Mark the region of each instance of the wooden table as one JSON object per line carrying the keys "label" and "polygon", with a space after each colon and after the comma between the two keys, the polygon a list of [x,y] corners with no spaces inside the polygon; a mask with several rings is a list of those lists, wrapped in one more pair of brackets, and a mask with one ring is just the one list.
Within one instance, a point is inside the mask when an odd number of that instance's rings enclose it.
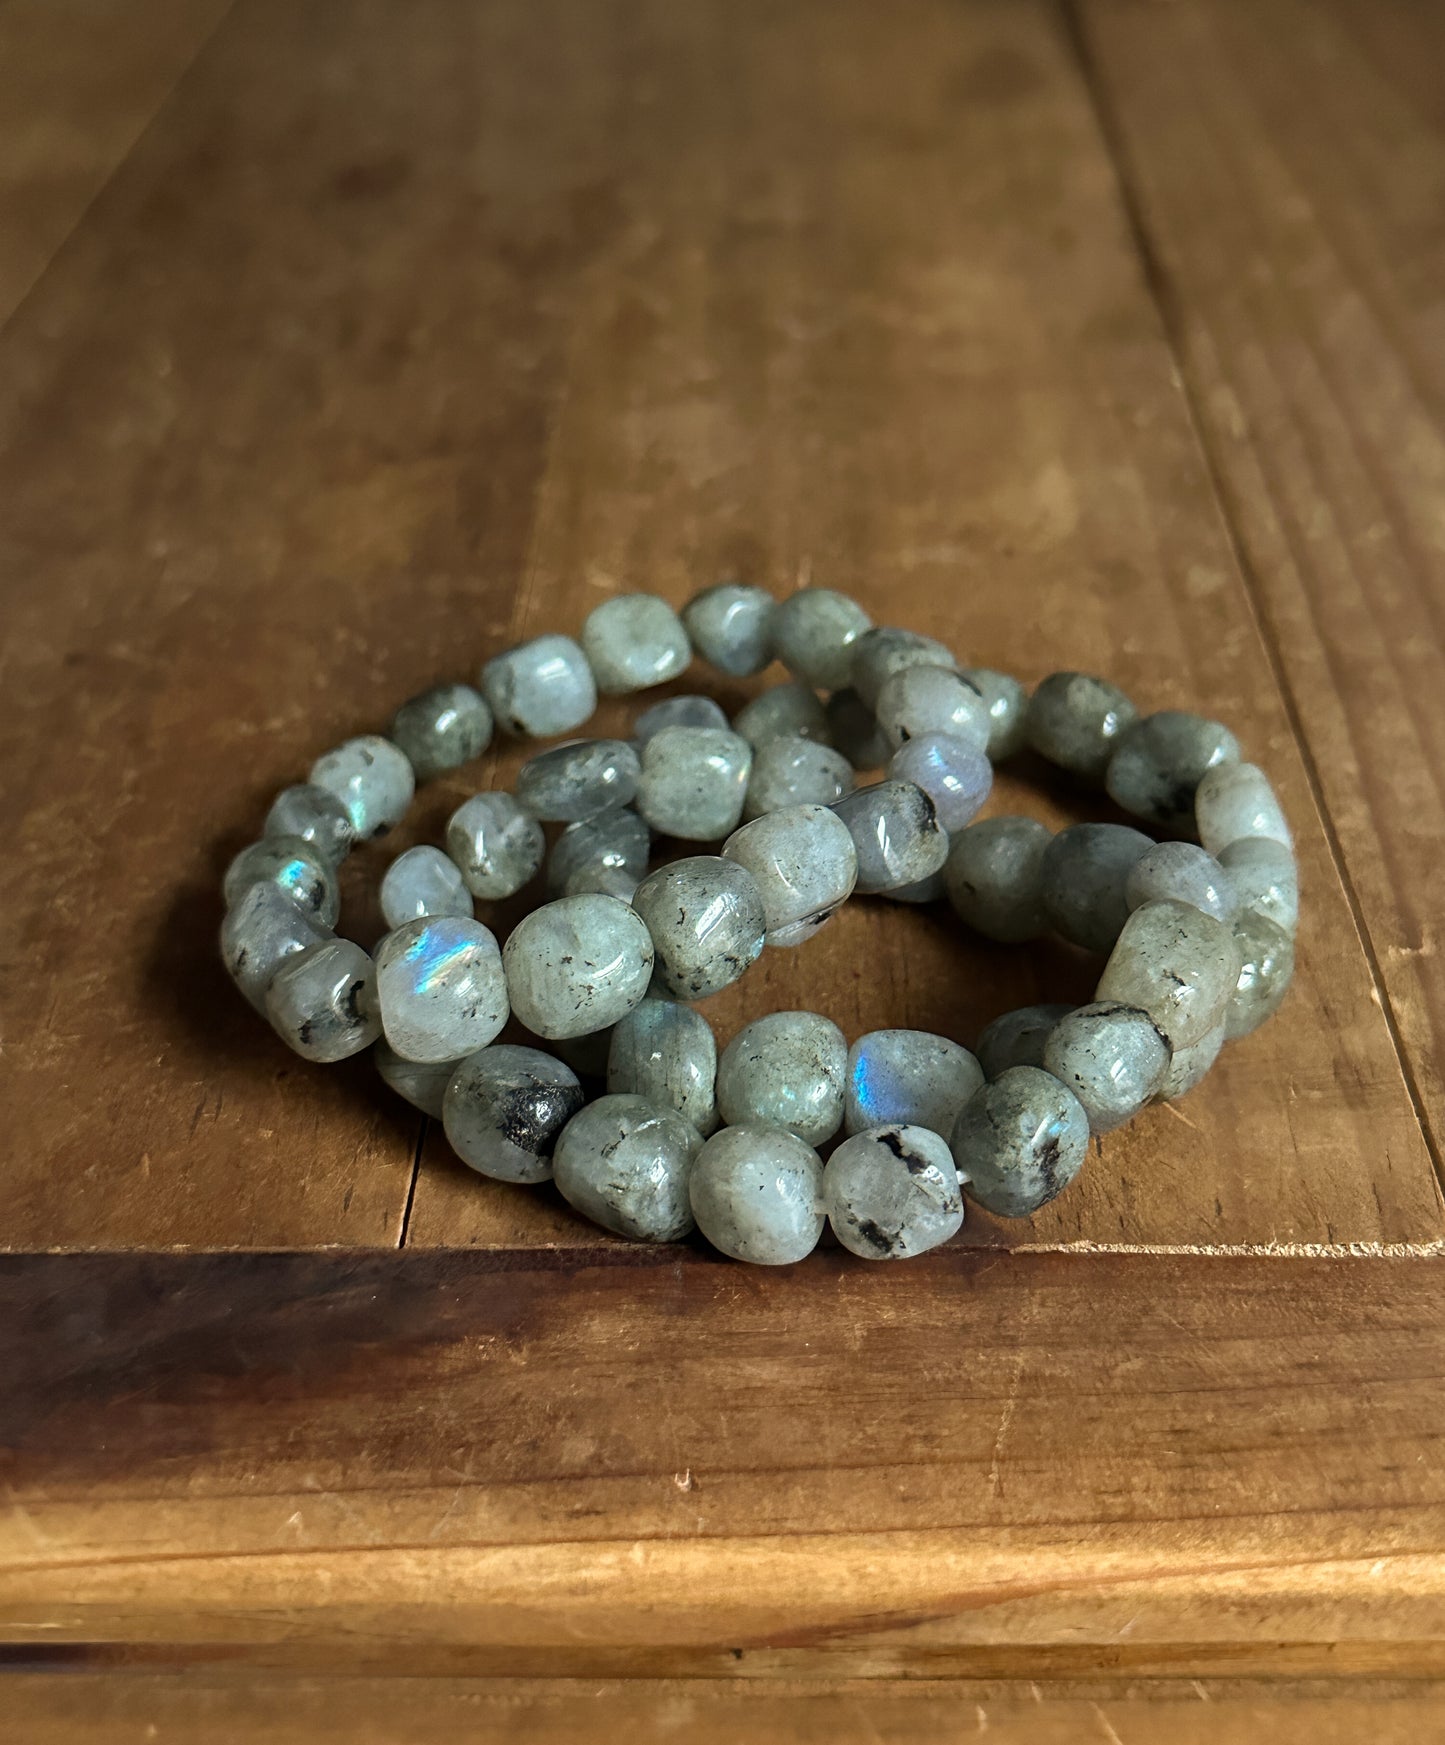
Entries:
{"label": "wooden table", "polygon": [[[1419,0],[791,0],[379,0],[308,8],[280,0],[6,0],[0,7],[0,444],[4,1187],[0,1273],[0,1701],[14,1739],[786,1739],[1423,1741],[1445,1729],[1445,1289],[1441,1289],[1445,860],[1445,11]],[[1195,706],[1229,721],[1276,778],[1298,828],[1307,903],[1297,982],[1280,1020],[1230,1051],[1204,1090],[1107,1138],[1073,1190],[1027,1225],[973,1216],[957,1245],[908,1267],[866,1267],[829,1250],[779,1274],[721,1264],[700,1245],[645,1252],[583,1227],[556,1196],[479,1182],[358,1062],[322,1073],[291,1059],[227,986],[214,953],[219,870],[319,748],[383,722],[406,695],[630,586],[678,599],[728,572],[781,589],[812,578],[1030,681],[1061,665],[1108,672],[1146,707]],[[932,914],[857,904],[805,949],[775,954],[708,1010],[723,1037],[759,1009],[816,1005],[851,1032],[897,1022],[970,1036],[1000,1009],[1091,980],[1067,953],[986,950]],[[432,838],[459,796],[516,768],[507,748],[429,791],[404,841]],[[347,865],[348,913],[369,939],[378,849]],[[1076,816],[1070,796],[1002,781],[994,806]]]}

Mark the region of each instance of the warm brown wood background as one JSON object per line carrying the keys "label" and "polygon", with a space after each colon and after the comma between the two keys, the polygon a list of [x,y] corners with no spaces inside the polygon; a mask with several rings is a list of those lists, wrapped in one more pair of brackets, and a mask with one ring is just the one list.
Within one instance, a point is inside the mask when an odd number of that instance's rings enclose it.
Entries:
{"label": "warm brown wood background", "polygon": [[[1197,1739],[1431,1737],[1445,1662],[1440,1132],[1445,994],[1435,961],[1445,888],[1445,13],[1415,0],[800,0],[787,6],[701,0],[382,0],[301,8],[276,0],[0,0],[0,796],[4,809],[0,1438],[0,1644],[23,1737],[513,1737]],[[677,600],[728,571],[782,590],[809,576],[1030,681],[1061,664],[1109,672],[1147,707],[1194,706],[1227,719],[1277,779],[1298,827],[1307,905],[1297,984],[1279,1021],[1230,1051],[1204,1091],[1107,1138],[1074,1190],[1026,1226],[975,1217],[954,1251],[895,1272],[820,1256],[780,1275],[720,1266],[698,1246],[644,1255],[579,1223],[556,1196],[479,1182],[365,1068],[305,1069],[254,1021],[215,961],[219,870],[318,750],[525,633],[577,624],[603,592],[643,585]],[[999,1009],[1082,981],[1066,954],[986,951],[935,917],[857,903],[803,950],[773,955],[708,1009],[723,1036],[765,1006],[816,1005],[850,1031],[899,1022],[971,1037]],[[432,838],[458,797],[516,764],[507,750],[429,792],[407,840]],[[349,917],[369,939],[378,849],[349,867]],[[1007,784],[995,804],[1067,817],[1069,796]]]}

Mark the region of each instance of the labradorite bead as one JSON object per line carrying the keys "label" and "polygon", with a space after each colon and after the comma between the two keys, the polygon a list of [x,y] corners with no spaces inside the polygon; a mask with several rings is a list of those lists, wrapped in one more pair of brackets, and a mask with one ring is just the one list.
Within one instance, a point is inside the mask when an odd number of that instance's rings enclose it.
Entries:
{"label": "labradorite bead", "polygon": [[1239,957],[1229,925],[1183,902],[1167,900],[1142,905],[1128,917],[1097,986],[1096,1000],[1144,1009],[1172,1050],[1196,1044],[1220,1023],[1239,974]]}
{"label": "labradorite bead", "polygon": [[980,693],[958,673],[938,666],[916,665],[898,670],[883,683],[875,709],[879,727],[894,749],[923,734],[947,733],[984,752],[989,738],[988,710]]}
{"label": "labradorite bead", "polygon": [[640,762],[631,744],[613,738],[577,742],[549,749],[527,761],[518,773],[514,792],[520,805],[538,819],[551,822],[579,823],[632,801],[640,778]]}
{"label": "labradorite bead", "polygon": [[553,1172],[558,1189],[579,1212],[605,1229],[639,1241],[677,1242],[694,1227],[689,1198],[689,1174],[702,1142],[698,1131],[678,1114],[638,1096],[608,1094],[585,1107],[568,1122],[557,1143]]}
{"label": "labradorite bead", "polygon": [[764,943],[765,917],[762,899],[753,877],[742,865],[718,855],[686,857],[658,868],[638,885],[632,906],[646,924],[656,950],[656,977],[666,990],[684,1001],[704,998],[738,980],[761,953]]}
{"label": "labradorite bead", "polygon": [[499,727],[513,736],[551,737],[576,730],[593,715],[597,706],[597,691],[591,668],[581,647],[570,637],[548,633],[495,656],[482,667],[479,685]]}
{"label": "labradorite bead", "polygon": [[1155,1095],[1158,1101],[1175,1101],[1200,1083],[1214,1064],[1226,1039],[1226,1024],[1222,1021],[1198,1041],[1187,1047],[1175,1050],[1163,1079]]}
{"label": "labradorite bead", "polygon": [[340,892],[332,866],[319,851],[300,837],[273,836],[247,846],[232,860],[223,879],[223,894],[228,907],[234,907],[244,893],[255,884],[272,884],[303,912],[326,928],[334,928],[340,912]]}
{"label": "labradorite bead", "polygon": [[309,773],[309,782],[330,791],[346,808],[356,839],[363,841],[384,833],[402,821],[415,793],[415,779],[410,763],[398,747],[378,735],[355,738],[316,760]]}
{"label": "labradorite bead", "polygon": [[1041,893],[1043,856],[1053,838],[1047,828],[1032,818],[1010,815],[981,821],[961,830],[952,842],[945,871],[948,896],[955,911],[964,922],[989,939],[1012,943],[1033,939],[1042,932],[1045,924]]}
{"label": "labradorite bead", "polygon": [[272,1026],[294,1051],[309,1061],[329,1063],[348,1058],[374,1043],[381,1031],[376,1009],[374,965],[368,953],[348,939],[329,939],[284,958],[267,988],[265,1006]]}
{"label": "labradorite bead", "polygon": [[563,830],[553,845],[547,863],[547,884],[553,894],[569,894],[568,885],[578,875],[596,867],[631,877],[634,886],[646,870],[651,848],[651,831],[633,809],[620,807]]}
{"label": "labradorite bead", "polygon": [[989,758],[972,744],[950,733],[927,732],[909,740],[894,753],[887,767],[888,779],[913,782],[933,800],[940,826],[951,834],[963,829],[976,815],[992,790],[993,770]]}
{"label": "labradorite bead", "polygon": [[611,1033],[607,1070],[607,1091],[642,1096],[658,1106],[675,1110],[706,1137],[717,1125],[716,1091],[717,1053],[713,1030],[705,1018],[688,1006],[667,999],[647,998],[620,1020]]}
{"label": "labradorite bead", "polygon": [[798,679],[815,688],[833,690],[850,684],[854,643],[872,625],[869,616],[859,604],[847,596],[827,588],[805,588],[776,605],[771,625],[773,653]]}
{"label": "labradorite bead", "polygon": [[1084,949],[1100,953],[1110,951],[1130,912],[1125,893],[1127,878],[1140,858],[1154,846],[1148,837],[1130,827],[1105,823],[1088,823],[1071,826],[1058,833],[1046,847],[1042,858],[1040,891],[1046,920],[1063,938]]}
{"label": "labradorite bead", "polygon": [[940,827],[933,801],[913,782],[885,781],[860,790],[842,800],[832,809],[848,828],[853,840],[858,862],[856,889],[865,894],[895,891],[928,878],[942,868],[950,851],[947,833]]}
{"label": "labradorite bead", "polygon": [[823,925],[854,890],[857,874],[857,854],[849,828],[835,812],[823,806],[802,805],[771,812],[735,831],[723,845],[722,855],[749,870],[763,902],[768,945],[785,947],[799,945]]}
{"label": "labradorite bead", "polygon": [[825,706],[826,736],[856,771],[882,769],[889,761],[893,749],[879,727],[872,712],[853,688],[846,688],[831,694]]}
{"label": "labradorite bead", "polygon": [[1242,966],[1225,1014],[1227,1039],[1234,1040],[1251,1033],[1271,1015],[1283,1000],[1294,972],[1294,942],[1292,936],[1275,922],[1258,912],[1244,911],[1235,919],[1234,937]]}
{"label": "labradorite bead", "polygon": [[772,738],[797,736],[827,743],[829,735],[824,706],[811,688],[792,680],[764,690],[741,709],[733,721],[733,731],[745,739],[756,750]]}
{"label": "labradorite bead", "polygon": [[1262,914],[1291,934],[1297,929],[1299,911],[1298,872],[1293,851],[1282,843],[1267,837],[1245,837],[1220,850],[1220,863],[1237,896],[1240,910]]}
{"label": "labradorite bead", "polygon": [[716,669],[733,677],[747,677],[762,671],[772,659],[772,622],[776,604],[771,594],[758,587],[735,583],[721,583],[701,591],[687,604],[682,614],[683,624],[698,654]]}
{"label": "labradorite bead", "polygon": [[1011,1218],[1028,1216],[1056,1197],[1074,1179],[1086,1158],[1089,1136],[1088,1116],[1078,1099],[1051,1072],[1025,1065],[1008,1069],[977,1093],[959,1117],[952,1138],[952,1151],[968,1197],[996,1215]]}
{"label": "labradorite bead", "polygon": [[390,736],[406,755],[418,781],[426,781],[445,771],[455,769],[481,755],[493,738],[493,714],[482,694],[466,684],[444,684],[431,688],[404,704],[393,719]]}
{"label": "labradorite bead", "polygon": [[477,794],[466,801],[452,814],[446,829],[446,848],[472,895],[495,900],[513,895],[534,877],[541,866],[546,842],[539,822],[508,793],[497,791]]}
{"label": "labradorite bead", "polygon": [[668,727],[653,736],[643,748],[641,777],[636,807],[648,824],[660,833],[691,841],[713,841],[727,836],[739,823],[752,763],[752,747],[736,733],[705,728]]}
{"label": "labradorite bead", "polygon": [[633,724],[633,741],[640,747],[665,727],[674,726],[704,727],[726,730],[731,726],[725,711],[710,696],[688,695],[664,699],[640,713]]}
{"label": "labradorite bead", "polygon": [[459,917],[427,917],[403,924],[383,937],[375,953],[377,998],[386,1039],[395,1052],[413,1061],[453,1061],[488,1045],[507,1021],[509,1005],[501,955],[492,932],[476,920]]}
{"label": "labradorite bead", "polygon": [[551,1179],[554,1149],[560,1132],[585,1103],[585,1095],[576,1074],[555,1056],[529,1047],[501,1044],[480,1049],[457,1064],[443,1096],[442,1117],[447,1139],[459,1158],[484,1176],[511,1182],[536,1183]]}
{"label": "labradorite bead", "polygon": [[843,1117],[848,1048],[840,1029],[829,1020],[813,1012],[787,1011],[770,1014],[745,1026],[722,1053],[718,1070],[717,1092],[720,1115],[729,1125],[760,1124],[783,1127],[811,1146],[820,1144],[837,1132]]}
{"label": "labradorite bead", "polygon": [[975,1053],[987,1079],[996,1080],[1004,1072],[1016,1066],[1042,1067],[1046,1042],[1059,1021],[1073,1009],[1069,1004],[1046,1003],[1026,1006],[1003,1014],[988,1025],[979,1037]]}
{"label": "labradorite bead", "polygon": [[1101,782],[1122,732],[1136,720],[1137,710],[1122,690],[1102,678],[1076,672],[1057,672],[1043,679],[1031,697],[1025,720],[1025,739],[1032,748],[1060,768],[1089,781]]}
{"label": "labradorite bead", "polygon": [[850,684],[870,712],[875,711],[883,684],[895,673],[911,666],[926,665],[957,671],[958,663],[951,651],[942,643],[928,636],[889,626],[879,626],[864,631],[852,646]]}
{"label": "labradorite bead", "polygon": [[896,1029],[868,1032],[854,1043],[847,1056],[844,1127],[850,1135],[887,1124],[925,1128],[946,1137],[951,1134],[959,1112],[983,1083],[984,1075],[979,1063],[967,1049],[940,1035],[914,1030]]}
{"label": "labradorite bead", "polygon": [[266,819],[264,836],[295,836],[306,842],[332,866],[338,866],[350,852],[355,836],[349,813],[338,798],[328,790],[310,782],[287,787],[277,797]]}
{"label": "labradorite bead", "polygon": [[851,791],[855,783],[852,767],[842,755],[829,746],[801,737],[785,737],[766,741],[755,753],[744,805],[744,818],[755,819],[771,811],[799,804],[831,805]]}
{"label": "labradorite bead", "polygon": [[1193,827],[1195,792],[1206,771],[1239,761],[1239,745],[1234,735],[1222,724],[1188,712],[1168,710],[1135,721],[1120,734],[1106,771],[1105,786],[1111,798],[1127,812],[1168,830],[1187,830]]}
{"label": "labradorite bead", "polygon": [[1169,1045],[1147,1012],[1139,1008],[1102,1000],[1076,1009],[1058,1023],[1045,1045],[1044,1067],[1071,1091],[1087,1113],[1090,1129],[1097,1135],[1113,1130],[1131,1118],[1153,1097],[1165,1077],[1170,1061]]}
{"label": "labradorite bead", "polygon": [[223,961],[240,990],[255,1009],[264,1013],[267,986],[285,958],[333,937],[329,929],[302,911],[274,882],[250,885],[226,914],[220,936]]}
{"label": "labradorite bead", "polygon": [[1262,770],[1253,764],[1235,763],[1209,771],[1200,782],[1195,798],[1195,818],[1200,841],[1207,850],[1219,857],[1230,844],[1246,838],[1268,838],[1292,849],[1292,836],[1273,788]]}
{"label": "labradorite bead", "polygon": [[923,905],[941,901],[946,894],[946,881],[943,870],[940,869],[922,879],[900,886],[894,887],[880,894],[891,902]]}
{"label": "labradorite bead", "polygon": [[1195,844],[1175,841],[1155,844],[1130,869],[1125,882],[1125,899],[1131,911],[1146,903],[1170,899],[1184,902],[1219,920],[1231,920],[1238,907],[1238,894],[1232,878],[1215,858]]}
{"label": "labradorite bead", "polygon": [[823,1204],[833,1230],[842,1246],[864,1259],[905,1259],[921,1254],[950,1239],[963,1226],[964,1214],[957,1169],[947,1140],[935,1131],[915,1125],[889,1123],[847,1138],[833,1153],[823,1172]]}
{"label": "labradorite bead", "polygon": [[1027,690],[1016,678],[996,670],[984,668],[963,668],[960,673],[982,696],[988,713],[989,733],[987,756],[995,764],[1013,756],[1023,747],[1028,700]]}
{"label": "labradorite bead", "polygon": [[437,848],[422,844],[405,852],[393,861],[383,878],[380,890],[380,905],[387,927],[394,929],[409,921],[429,916],[458,916],[470,918],[475,914],[472,898],[455,863]]}
{"label": "labradorite bead", "polygon": [[535,1034],[550,1040],[586,1036],[613,1025],[645,997],[653,974],[655,951],[645,923],[628,905],[603,894],[582,894],[546,903],[519,920],[506,943],[504,960],[513,1009],[519,1021]]}
{"label": "labradorite bead", "polygon": [[606,695],[623,695],[666,682],[684,672],[691,658],[691,646],[683,623],[671,606],[655,595],[634,592],[604,600],[589,613],[580,638],[600,691]]}
{"label": "labradorite bead", "polygon": [[392,1090],[433,1119],[442,1119],[444,1094],[458,1061],[432,1062],[411,1062],[397,1054],[382,1037],[375,1044],[373,1056],[379,1075]]}
{"label": "labradorite bead", "polygon": [[791,1133],[774,1126],[751,1124],[726,1127],[707,1140],[694,1161],[689,1180],[690,1204],[699,1229],[713,1246],[730,1257],[755,1264],[778,1265],[801,1261],[816,1247],[825,1222],[821,1206],[823,1167],[815,1151]]}

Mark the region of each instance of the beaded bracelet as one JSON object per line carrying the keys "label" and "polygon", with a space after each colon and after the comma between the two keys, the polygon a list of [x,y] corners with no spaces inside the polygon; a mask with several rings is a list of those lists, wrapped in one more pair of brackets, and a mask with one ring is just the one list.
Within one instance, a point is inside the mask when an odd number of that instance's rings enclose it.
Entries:
{"label": "beaded bracelet", "polygon": [[[806,1257],[829,1221],[843,1245],[864,1258],[910,1257],[949,1239],[964,1222],[963,1194],[1000,1217],[1026,1217],[1062,1192],[1083,1165],[1088,1139],[1198,1085],[1227,1041],[1251,1032],[1279,1005],[1291,978],[1299,893],[1291,836],[1270,783],[1221,724],[1174,710],[1142,718],[1118,687],[1084,673],[1053,673],[1029,695],[1007,674],[962,666],[941,642],[871,622],[857,602],[826,588],[805,588],[779,603],[761,589],[729,583],[703,590],[680,615],[654,595],[615,596],[593,609],[578,641],[548,634],[496,655],[473,686],[440,685],[403,705],[386,736],[355,738],[316,761],[307,783],[286,789],[225,876],[224,962],[244,994],[303,1058],[334,1062],[371,1047],[386,1083],[442,1125],[456,1153],[479,1174],[514,1182],[554,1181],[574,1208],[612,1232],[647,1241],[675,1241],[696,1226],[728,1256],[773,1265]],[[989,1024],[972,1052],[944,1036],[902,1029],[874,1031],[852,1045],[820,1014],[778,1011],[748,1024],[718,1057],[710,1024],[688,1004],[735,982],[764,949],[801,944],[854,892],[922,903],[946,896],[962,920],[992,940],[1024,941],[1049,930],[1107,960],[1091,1005],[1024,1007]],[[541,752],[521,768],[514,792],[482,791],[454,811],[441,848],[416,846],[390,864],[380,891],[387,932],[372,954],[333,932],[340,908],[336,869],[354,842],[381,835],[403,819],[417,783],[480,755],[494,731],[545,738],[575,732],[605,694],[624,695],[677,678],[695,651],[729,677],[753,676],[777,657],[794,676],[751,700],[732,721],[706,696],[673,697],[642,712],[630,740],[572,741]],[[1022,815],[973,821],[991,790],[993,765],[1027,747],[1165,835],[1163,842],[1116,823],[1079,823],[1056,833]],[[501,948],[473,904],[521,892],[545,867],[550,899],[520,919]],[[648,868],[654,834],[722,847]],[[556,1051],[495,1042],[510,1015]],[[606,1093],[589,1102],[578,1071],[605,1073]],[[855,770],[885,767],[883,780],[856,787]],[[845,1131],[825,1166],[816,1148]],[[563,825],[549,851],[543,824]]]}

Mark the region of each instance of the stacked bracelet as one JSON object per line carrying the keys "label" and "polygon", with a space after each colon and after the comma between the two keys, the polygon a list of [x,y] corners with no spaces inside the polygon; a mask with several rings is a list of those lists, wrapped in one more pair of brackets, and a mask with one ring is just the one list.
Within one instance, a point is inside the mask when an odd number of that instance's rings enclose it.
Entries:
{"label": "stacked bracelet", "polygon": [[[580,642],[549,634],[496,655],[473,686],[444,684],[404,704],[388,733],[342,744],[274,802],[262,836],[226,872],[222,955],[241,991],[303,1058],[334,1062],[371,1047],[385,1081],[442,1125],[457,1154],[479,1174],[520,1183],[553,1179],[572,1206],[609,1230],[642,1240],[675,1241],[694,1227],[730,1256],[770,1265],[804,1258],[829,1222],[843,1245],[870,1259],[918,1254],[956,1233],[967,1197],[1001,1217],[1027,1216],[1064,1190],[1084,1162],[1088,1139],[1198,1085],[1226,1041],[1249,1033],[1280,1004],[1291,977],[1299,898],[1291,836],[1269,782],[1221,724],[1173,710],[1141,718],[1121,690],[1088,674],[1054,673],[1031,694],[1000,672],[963,668],[939,641],[871,623],[857,603],[829,589],[805,589],[779,603],[761,589],[726,583],[701,592],[680,615],[653,595],[612,597],[589,614]],[[1048,930],[1107,959],[1091,1005],[1028,1007],[996,1019],[970,1050],[943,1036],[903,1029],[874,1031],[849,1047],[835,1024],[814,1012],[774,1012],[747,1025],[718,1057],[710,1025],[690,1004],[736,981],[765,948],[801,944],[854,892],[923,903],[946,896],[963,921],[992,940],[1026,941]],[[387,932],[372,953],[338,935],[337,867],[355,842],[384,834],[405,816],[416,783],[478,757],[495,731],[548,738],[576,731],[598,701],[676,679],[695,652],[730,677],[752,676],[777,657],[794,676],[751,700],[732,721],[706,696],[675,696],[640,713],[631,740],[575,741],[540,752],[521,768],[514,791],[482,791],[454,811],[442,847],[416,846],[392,861],[380,888]],[[1028,747],[1168,838],[1109,822],[1053,832],[1026,816],[973,821],[991,790],[992,765]],[[544,873],[550,895],[499,943],[473,903],[513,897]],[[722,848],[649,865],[654,836]],[[496,1042],[510,1015],[556,1051]],[[606,1094],[587,1101],[587,1072],[605,1076]],[[842,1128],[848,1136],[823,1164],[817,1150]],[[883,779],[857,787],[854,771],[884,767]]]}

